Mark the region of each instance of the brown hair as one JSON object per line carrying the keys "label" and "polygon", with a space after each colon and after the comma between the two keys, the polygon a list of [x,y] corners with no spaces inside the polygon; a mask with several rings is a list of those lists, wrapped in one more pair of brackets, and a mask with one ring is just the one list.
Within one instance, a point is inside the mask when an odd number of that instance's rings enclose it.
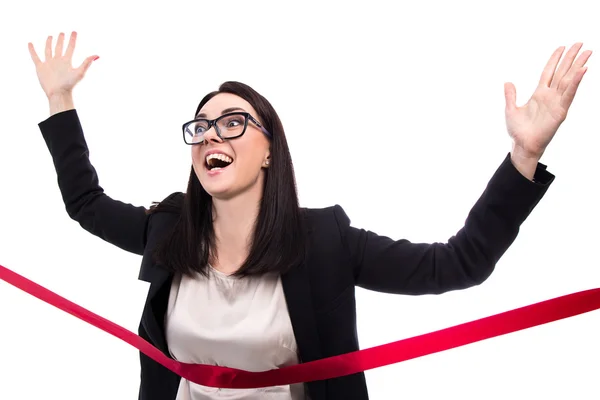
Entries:
{"label": "brown hair", "polygon": [[[270,166],[265,172],[265,181],[263,194],[248,257],[235,275],[242,276],[263,274],[269,272],[283,273],[303,261],[305,246],[305,236],[292,162],[282,123],[272,105],[261,95],[249,86],[242,83],[229,81],[222,84],[217,91],[211,92],[202,99],[196,110],[196,116],[209,100],[220,93],[229,93],[239,96],[252,105],[264,127],[272,134],[270,154]],[[180,217],[173,230],[157,248],[154,254],[155,260],[172,271],[187,274],[194,272],[205,274],[210,254],[215,242],[212,213],[212,197],[205,191],[192,168],[186,194],[173,195],[151,207],[149,214],[163,211],[180,213]]]}

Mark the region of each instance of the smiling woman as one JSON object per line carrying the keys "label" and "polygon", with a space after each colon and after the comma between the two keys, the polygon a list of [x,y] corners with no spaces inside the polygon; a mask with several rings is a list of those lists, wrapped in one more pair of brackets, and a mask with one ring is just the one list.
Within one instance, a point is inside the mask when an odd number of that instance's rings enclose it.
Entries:
{"label": "smiling woman", "polygon": [[151,208],[150,213],[166,210],[181,211],[185,217],[179,219],[169,238],[158,246],[155,259],[175,272],[198,272],[204,274],[210,266],[224,273],[239,276],[259,275],[270,272],[283,273],[300,264],[304,256],[304,232],[298,201],[291,157],[281,121],[271,104],[262,96],[245,84],[227,81],[218,90],[204,97],[196,110],[196,118],[183,124],[184,141],[191,145],[192,165],[186,196],[176,194]]}
{"label": "smiling woman", "polygon": [[[250,371],[269,370],[358,350],[355,298],[355,287],[395,294],[439,294],[478,285],[490,276],[496,264],[517,236],[520,227],[544,195],[555,177],[538,161],[565,118],[585,71],[589,50],[577,57],[582,44],[573,45],[558,66],[565,48],[558,48],[548,61],[534,95],[524,107],[516,107],[514,85],[505,84],[507,130],[513,141],[513,149],[502,161],[461,228],[447,243],[412,243],[407,240],[396,240],[353,226],[340,205],[319,209],[299,208],[292,162],[282,124],[272,105],[251,87],[237,82],[228,82],[202,99],[192,120],[182,125],[184,143],[191,146],[191,168],[187,192],[171,194],[148,209],[115,200],[105,194],[88,156],[88,150],[71,92],[97,57],[88,57],[78,69],[70,66],[77,36],[74,32],[63,54],[64,34],[60,34],[53,52],[51,36],[47,39],[44,62],[28,44],[42,88],[49,100],[51,116],[38,125],[51,154],[68,215],[89,232],[125,250],[142,256],[139,278],[151,283],[138,334],[168,356],[183,362],[225,366]],[[315,400],[368,399],[364,373],[321,381],[263,389],[241,390],[210,388],[190,383],[141,353],[140,400],[262,399],[295,400],[308,398]]]}

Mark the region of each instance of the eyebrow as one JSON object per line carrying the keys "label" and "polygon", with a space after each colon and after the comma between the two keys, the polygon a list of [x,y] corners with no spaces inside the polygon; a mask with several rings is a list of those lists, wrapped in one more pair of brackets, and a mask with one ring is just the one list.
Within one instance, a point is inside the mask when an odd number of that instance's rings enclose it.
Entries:
{"label": "eyebrow", "polygon": [[[246,111],[242,108],[238,107],[229,107],[231,108],[227,108],[221,111],[221,115],[222,115],[235,111],[241,111],[245,112]],[[196,118],[205,118],[208,116],[204,113],[201,113],[197,115]]]}

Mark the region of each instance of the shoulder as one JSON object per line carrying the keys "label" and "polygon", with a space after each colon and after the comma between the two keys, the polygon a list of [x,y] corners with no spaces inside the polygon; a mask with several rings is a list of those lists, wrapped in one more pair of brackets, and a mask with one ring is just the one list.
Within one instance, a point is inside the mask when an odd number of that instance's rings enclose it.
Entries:
{"label": "shoulder", "polygon": [[339,204],[334,205],[322,208],[301,208],[309,229],[321,228],[329,226],[333,226],[342,229],[350,225],[350,220],[343,208]]}
{"label": "shoulder", "polygon": [[148,211],[149,214],[163,213],[173,213],[178,214],[182,211],[185,195],[185,194],[181,192],[174,192],[169,195],[160,202],[154,202]]}
{"label": "shoulder", "polygon": [[156,246],[159,238],[162,238],[165,233],[170,232],[180,218],[183,207],[183,201],[186,194],[179,192],[175,192],[158,202],[153,202],[152,206],[146,212],[149,217],[147,228],[148,242],[147,246],[151,247]]}
{"label": "shoulder", "polygon": [[185,196],[186,195],[182,192],[173,192],[164,199],[161,202],[161,203],[175,206],[182,207]]}

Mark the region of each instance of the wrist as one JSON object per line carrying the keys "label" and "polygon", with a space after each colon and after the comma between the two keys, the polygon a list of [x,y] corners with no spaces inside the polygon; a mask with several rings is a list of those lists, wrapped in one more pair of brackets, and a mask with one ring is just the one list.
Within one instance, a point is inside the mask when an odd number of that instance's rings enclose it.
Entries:
{"label": "wrist", "polygon": [[75,108],[74,105],[73,97],[71,92],[61,92],[48,96],[50,111],[51,116],[58,113],[70,110]]}
{"label": "wrist", "polygon": [[533,180],[541,155],[535,154],[527,151],[523,149],[518,145],[514,144],[511,154],[511,160],[516,169],[525,177],[530,180]]}

